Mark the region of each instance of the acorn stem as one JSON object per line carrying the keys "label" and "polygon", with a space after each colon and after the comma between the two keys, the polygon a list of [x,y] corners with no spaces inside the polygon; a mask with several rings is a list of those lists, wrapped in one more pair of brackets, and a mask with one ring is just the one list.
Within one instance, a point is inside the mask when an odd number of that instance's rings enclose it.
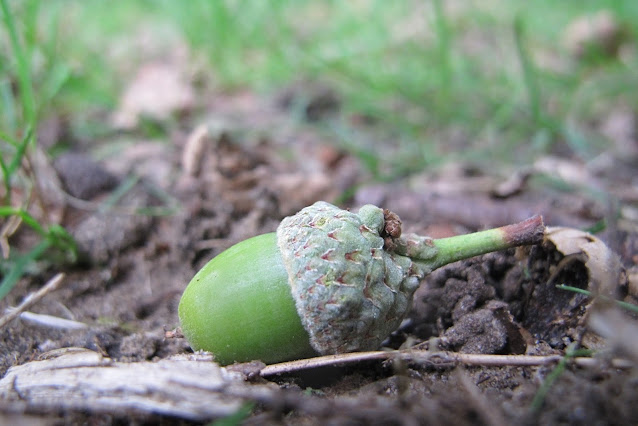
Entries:
{"label": "acorn stem", "polygon": [[524,221],[514,224],[464,235],[432,240],[432,244],[438,249],[436,255],[426,261],[433,270],[450,263],[487,253],[523,245],[537,244],[543,240],[545,227],[541,216],[537,215]]}

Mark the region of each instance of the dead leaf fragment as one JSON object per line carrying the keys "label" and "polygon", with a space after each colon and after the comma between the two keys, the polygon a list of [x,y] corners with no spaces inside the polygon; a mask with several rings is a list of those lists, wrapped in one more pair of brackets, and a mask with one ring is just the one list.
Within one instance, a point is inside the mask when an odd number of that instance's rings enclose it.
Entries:
{"label": "dead leaf fragment", "polygon": [[622,26],[612,13],[607,10],[603,10],[591,15],[583,16],[576,19],[566,28],[564,36],[564,45],[573,56],[579,59],[583,59],[591,55],[606,55],[612,57],[617,55],[620,47],[624,40],[624,32]]}
{"label": "dead leaf fragment", "polygon": [[577,229],[564,227],[548,227],[546,231],[546,239],[555,245],[556,249],[565,256],[583,255],[589,278],[588,288],[592,292],[613,297],[617,294],[624,273],[624,269],[618,256],[602,241],[591,234]]}
{"label": "dead leaf fragment", "polygon": [[188,137],[182,153],[182,167],[184,172],[189,176],[195,177],[199,175],[202,163],[202,157],[204,153],[209,134],[209,128],[205,125],[199,125],[190,133]]}
{"label": "dead leaf fragment", "polygon": [[624,354],[629,355],[634,361],[638,361],[638,324],[618,309],[614,308],[608,308],[606,309],[598,309],[591,313],[588,323],[590,328],[599,335],[607,339],[608,345]]}
{"label": "dead leaf fragment", "polygon": [[172,113],[187,110],[193,107],[195,96],[194,90],[177,67],[161,63],[151,63],[142,67],[126,89],[120,101],[120,105],[113,118],[114,125],[119,128],[129,129],[136,126],[141,116],[146,116],[158,120],[163,120],[169,117]]}

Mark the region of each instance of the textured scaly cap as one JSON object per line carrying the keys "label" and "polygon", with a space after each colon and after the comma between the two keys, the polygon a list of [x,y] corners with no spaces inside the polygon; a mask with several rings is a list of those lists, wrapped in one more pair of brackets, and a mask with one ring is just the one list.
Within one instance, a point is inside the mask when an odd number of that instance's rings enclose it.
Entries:
{"label": "textured scaly cap", "polygon": [[277,240],[288,275],[293,297],[303,325],[310,335],[310,343],[320,354],[331,354],[376,349],[391,332],[397,329],[408,310],[414,293],[421,278],[432,270],[400,254],[409,254],[404,239],[396,253],[384,250],[384,239],[382,235],[385,223],[383,210],[373,205],[365,205],[355,214],[325,202],[318,202],[283,220],[277,230]]}

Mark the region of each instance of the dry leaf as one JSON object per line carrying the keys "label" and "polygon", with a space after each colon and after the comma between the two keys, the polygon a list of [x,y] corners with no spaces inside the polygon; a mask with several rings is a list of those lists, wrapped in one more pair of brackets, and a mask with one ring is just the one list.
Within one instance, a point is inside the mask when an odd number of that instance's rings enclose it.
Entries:
{"label": "dry leaf", "polygon": [[624,32],[622,26],[612,13],[607,10],[603,10],[594,14],[580,17],[576,19],[566,28],[564,36],[564,45],[573,56],[577,58],[582,59],[589,54],[594,54],[612,56],[616,55],[625,38]]}
{"label": "dry leaf", "polygon": [[594,293],[607,295],[612,297],[616,295],[619,285],[622,281],[624,270],[619,258],[603,241],[588,233],[577,229],[564,227],[547,227],[546,234],[546,239],[553,243],[558,251],[565,256],[584,255],[589,278],[588,289]]}
{"label": "dry leaf", "polygon": [[116,127],[128,129],[136,126],[141,115],[158,120],[163,120],[169,117],[172,113],[187,110],[193,107],[195,96],[194,90],[182,75],[179,69],[174,66],[158,63],[151,63],[142,67],[124,92],[118,110],[114,113],[113,122]]}
{"label": "dry leaf", "polygon": [[200,124],[189,134],[182,153],[182,166],[183,172],[189,176],[196,177],[199,175],[202,164],[202,159],[210,133],[208,128],[206,125]]}
{"label": "dry leaf", "polygon": [[638,361],[638,324],[629,318],[617,308],[609,308],[605,309],[598,309],[592,312],[588,322],[589,326],[594,332],[607,339],[608,346],[620,351],[624,355],[628,355],[632,357],[634,361]]}

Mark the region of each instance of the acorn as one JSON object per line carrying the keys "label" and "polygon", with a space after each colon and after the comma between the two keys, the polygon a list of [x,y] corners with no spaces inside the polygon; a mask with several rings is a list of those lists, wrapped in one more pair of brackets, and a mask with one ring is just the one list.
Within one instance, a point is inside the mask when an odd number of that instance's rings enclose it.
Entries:
{"label": "acorn", "polygon": [[537,216],[517,224],[450,238],[434,239],[413,234],[401,235],[401,223],[397,215],[372,205],[364,205],[356,214],[325,202],[318,202],[282,220],[276,232],[257,236],[238,243],[212,259],[194,276],[184,292],[178,308],[182,332],[194,350],[205,350],[214,354],[216,361],[223,365],[254,360],[272,363],[315,356],[377,349],[390,334],[397,329],[407,313],[414,293],[423,278],[437,268],[461,259],[515,246],[539,243],[543,239],[544,227],[541,216]]}

